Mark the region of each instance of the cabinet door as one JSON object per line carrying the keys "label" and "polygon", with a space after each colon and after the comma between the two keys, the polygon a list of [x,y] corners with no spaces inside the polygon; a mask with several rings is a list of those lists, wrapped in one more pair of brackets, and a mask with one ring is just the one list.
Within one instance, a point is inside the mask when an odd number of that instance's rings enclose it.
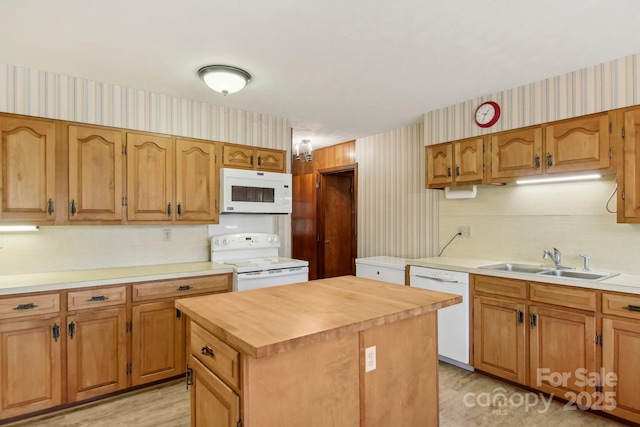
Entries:
{"label": "cabinet door", "polygon": [[172,221],[175,211],[173,190],[175,173],[174,168],[174,160],[173,139],[169,137],[163,137],[152,135],[128,133],[127,138],[127,220],[158,221]]}
{"label": "cabinet door", "polygon": [[[15,322],[0,324],[0,419],[6,418],[46,409],[62,404],[61,365],[61,330],[60,317],[42,320],[33,320],[25,319]],[[58,334],[56,339],[55,330],[57,326]]]}
{"label": "cabinet door", "polygon": [[618,201],[623,203],[618,209],[623,211],[622,216],[618,214],[619,220],[630,220],[630,222],[636,222],[640,220],[640,148],[637,147],[640,143],[640,109],[633,109],[624,113],[624,126],[625,136],[623,142],[623,173],[618,175],[618,179],[623,178],[619,184],[619,194]]}
{"label": "cabinet door", "polygon": [[206,221],[212,223],[218,223],[217,197],[218,197],[217,173],[214,143],[177,139],[176,144],[176,218],[180,221]]}
{"label": "cabinet door", "polygon": [[570,400],[581,392],[585,392],[592,396],[596,388],[584,378],[596,372],[596,346],[595,342],[596,328],[595,316],[583,314],[533,306],[529,306],[530,342],[530,386],[551,394]]}
{"label": "cabinet door", "polygon": [[547,126],[545,132],[545,141],[546,155],[544,162],[546,173],[552,173],[606,169],[610,167],[609,113],[602,113],[581,118],[563,121]]}
{"label": "cabinet door", "polygon": [[443,144],[431,145],[426,147],[426,184],[427,188],[440,188],[452,184],[453,180],[453,148],[451,143],[447,143]]}
{"label": "cabinet door", "polygon": [[474,297],[474,368],[522,384],[526,382],[525,353],[525,304],[523,303],[483,297]]}
{"label": "cabinet door", "polygon": [[237,427],[240,418],[239,411],[239,396],[201,363],[191,355],[189,364],[192,369],[191,408],[191,427]]}
{"label": "cabinet door", "polygon": [[123,137],[122,131],[80,126],[69,126],[69,221],[84,220],[122,220],[123,173],[122,167],[123,159],[122,149]]}
{"label": "cabinet door", "polygon": [[126,307],[109,309],[81,311],[67,317],[67,359],[68,381],[68,401],[73,402],[92,398],[126,388],[127,384],[126,333]]}
{"label": "cabinet door", "polygon": [[482,181],[484,175],[483,170],[484,160],[484,138],[475,138],[461,141],[457,141],[453,143],[454,151],[455,168],[454,169],[455,181],[460,183],[467,182],[473,182]]}
{"label": "cabinet door", "polygon": [[276,150],[262,149],[256,149],[257,161],[257,169],[260,170],[276,172],[286,172],[285,152],[280,150]]}
{"label": "cabinet door", "polygon": [[173,301],[139,305],[132,308],[132,385],[134,386],[172,377],[183,373],[185,369],[185,341],[184,337],[185,329],[184,316],[180,315],[176,309]]}
{"label": "cabinet door", "polygon": [[256,165],[255,150],[253,147],[235,145],[233,144],[223,144],[222,161],[224,167],[240,168],[245,169],[254,169]]}
{"label": "cabinet door", "polygon": [[[640,352],[640,321],[620,320],[612,318],[603,318],[603,339],[602,358],[605,375],[603,382],[603,388],[605,399],[603,405],[607,404],[606,399],[615,398],[615,408],[602,408],[616,415],[636,423],[640,423],[640,369],[638,369],[638,356]],[[616,377],[608,377],[614,373]]]}
{"label": "cabinet door", "polygon": [[8,117],[1,116],[0,121],[0,190],[1,194],[0,205],[0,221],[32,221],[55,220],[55,124],[49,121]]}
{"label": "cabinet door", "polygon": [[491,136],[491,180],[494,182],[505,182],[512,178],[542,174],[542,130],[539,126],[501,133]]}

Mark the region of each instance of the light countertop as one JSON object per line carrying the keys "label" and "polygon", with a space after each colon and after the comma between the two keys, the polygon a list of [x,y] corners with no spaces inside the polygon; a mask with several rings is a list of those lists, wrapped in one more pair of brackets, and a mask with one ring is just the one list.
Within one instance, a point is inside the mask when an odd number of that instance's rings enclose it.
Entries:
{"label": "light countertop", "polygon": [[217,274],[233,273],[233,268],[229,266],[210,262],[195,262],[193,263],[184,263],[117,268],[94,269],[39,273],[20,274],[10,275],[0,275],[0,295],[18,294],[22,293],[48,291],[95,286],[108,285],[145,281],[161,280]]}
{"label": "light countertop", "polygon": [[[558,284],[593,289],[640,294],[640,275],[623,273],[600,281],[595,281],[565,278],[561,277],[543,276],[532,274],[493,270],[480,268],[482,266],[493,265],[501,263],[500,261],[463,258],[434,257],[430,258],[407,260],[408,265],[418,266],[456,271],[492,276],[510,278],[538,282]],[[530,262],[521,262],[524,264],[534,264]],[[521,263],[514,260],[513,263]],[[509,260],[505,262],[513,262]]]}
{"label": "light countertop", "polygon": [[424,314],[463,301],[459,295],[431,291],[350,276],[333,278],[247,291],[180,299],[176,301],[176,307],[205,329],[222,338],[231,345],[246,354],[259,358],[294,349],[303,345],[331,338],[343,333],[350,333]]}

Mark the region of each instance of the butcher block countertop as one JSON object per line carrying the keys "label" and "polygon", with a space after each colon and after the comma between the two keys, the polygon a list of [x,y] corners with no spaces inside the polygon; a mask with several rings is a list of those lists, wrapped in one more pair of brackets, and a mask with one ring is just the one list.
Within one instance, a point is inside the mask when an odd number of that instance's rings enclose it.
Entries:
{"label": "butcher block countertop", "polygon": [[458,295],[436,292],[351,276],[341,277],[247,291],[182,299],[176,301],[176,307],[189,316],[194,321],[238,350],[255,358],[261,358],[287,351],[306,344],[335,338],[343,334],[355,332],[413,317],[462,302],[462,298]]}

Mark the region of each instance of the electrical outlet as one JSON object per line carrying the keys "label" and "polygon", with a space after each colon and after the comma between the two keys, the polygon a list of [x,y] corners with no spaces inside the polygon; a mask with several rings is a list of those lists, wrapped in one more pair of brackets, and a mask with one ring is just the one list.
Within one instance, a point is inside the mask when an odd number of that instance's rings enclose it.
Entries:
{"label": "electrical outlet", "polygon": [[367,347],[365,350],[365,372],[369,372],[375,370],[376,368],[376,346],[370,346],[372,347]]}
{"label": "electrical outlet", "polygon": [[170,229],[163,229],[162,232],[163,241],[171,241],[172,237],[172,230]]}
{"label": "electrical outlet", "polygon": [[460,237],[469,238],[471,237],[471,226],[458,226],[457,231],[459,234],[460,232]]}

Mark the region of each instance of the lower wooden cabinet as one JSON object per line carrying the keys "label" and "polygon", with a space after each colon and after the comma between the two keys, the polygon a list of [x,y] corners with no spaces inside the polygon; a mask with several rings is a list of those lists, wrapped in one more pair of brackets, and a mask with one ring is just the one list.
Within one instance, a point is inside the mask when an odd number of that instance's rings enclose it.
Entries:
{"label": "lower wooden cabinet", "polygon": [[474,367],[478,369],[512,381],[524,384],[526,380],[525,351],[525,303],[485,297],[474,297]]}
{"label": "lower wooden cabinet", "polygon": [[132,307],[132,385],[135,386],[176,376],[185,372],[185,317],[176,309],[173,301],[149,303]]}
{"label": "lower wooden cabinet", "polygon": [[45,319],[26,319],[0,324],[0,419],[4,419],[54,407],[62,403],[61,334],[61,321],[60,317]]}
{"label": "lower wooden cabinet", "polygon": [[192,384],[191,391],[191,425],[195,427],[237,427],[240,419],[240,397],[210,370],[192,355],[189,360],[190,372],[190,376]]}
{"label": "lower wooden cabinet", "polygon": [[126,308],[124,307],[82,311],[67,317],[67,387],[69,403],[83,400],[118,391],[127,387]]}

